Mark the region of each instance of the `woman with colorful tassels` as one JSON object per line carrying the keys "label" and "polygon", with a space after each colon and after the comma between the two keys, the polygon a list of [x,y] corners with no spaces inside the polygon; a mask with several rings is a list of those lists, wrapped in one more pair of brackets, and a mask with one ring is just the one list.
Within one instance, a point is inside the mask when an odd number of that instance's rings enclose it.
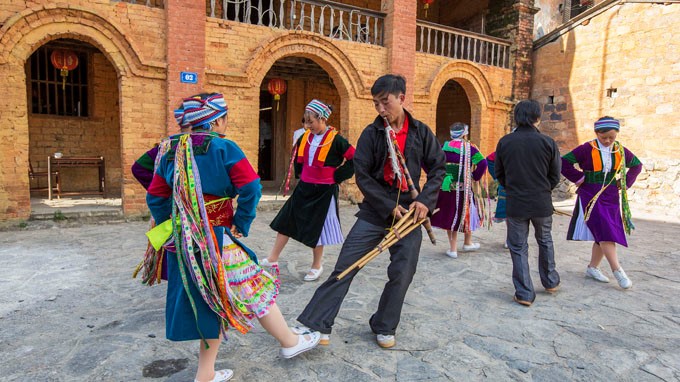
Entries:
{"label": "woman with colorful tassels", "polygon": [[[191,133],[181,135],[161,158],[148,190],[147,203],[157,226],[147,234],[153,243],[160,243],[166,249],[168,277],[166,304],[166,337],[174,341],[201,340],[196,381],[228,381],[234,374],[229,368],[216,372],[214,367],[220,342],[230,326],[242,333],[249,332],[255,319],[281,343],[280,356],[290,358],[316,346],[321,338],[318,332],[297,336],[288,327],[275,301],[279,290],[278,275],[271,275],[257,265],[257,259],[252,251],[237,240],[247,235],[261,194],[260,180],[241,149],[233,142],[222,137],[227,121],[227,106],[222,94],[199,94],[185,99],[181,108],[175,110],[175,117],[180,125],[191,124]],[[238,208],[233,212],[232,199],[238,195]]]}
{"label": "woman with colorful tassels", "polygon": [[[598,267],[602,259],[606,258],[620,287],[627,290],[633,284],[619,264],[616,249],[616,244],[627,246],[626,236],[634,229],[628,204],[627,191],[634,183],[642,168],[642,164],[635,155],[616,140],[620,127],[619,121],[606,115],[594,123],[596,139],[582,144],[562,157],[562,174],[578,186],[577,199],[568,232],[567,240],[593,241],[591,260],[586,271],[586,276],[605,283],[610,281]],[[581,170],[574,168],[576,163]]]}
{"label": "woman with colorful tassels", "polygon": [[327,122],[332,110],[329,106],[315,98],[305,107],[304,118],[306,130],[297,140],[293,163],[296,176],[301,178],[292,194],[269,226],[278,233],[276,241],[268,258],[262,261],[263,265],[278,266],[278,259],[290,237],[312,248],[313,262],[308,272],[304,277],[304,281],[316,281],[323,272],[322,259],[324,246],[344,243],[344,239],[339,220],[338,204],[339,184],[353,176],[354,172],[353,158],[355,150],[353,146],[332,127]]}
{"label": "woman with colorful tassels", "polygon": [[457,258],[457,232],[464,232],[463,251],[473,251],[480,248],[480,243],[472,243],[472,232],[488,221],[488,204],[480,200],[483,195],[475,195],[472,183],[480,181],[487,167],[487,161],[475,145],[467,140],[469,125],[457,122],[452,125],[450,129],[451,140],[446,142],[443,147],[446,157],[446,174],[440,190],[437,205],[440,211],[431,218],[432,226],[447,230],[450,248],[446,251],[446,255],[452,258]]}

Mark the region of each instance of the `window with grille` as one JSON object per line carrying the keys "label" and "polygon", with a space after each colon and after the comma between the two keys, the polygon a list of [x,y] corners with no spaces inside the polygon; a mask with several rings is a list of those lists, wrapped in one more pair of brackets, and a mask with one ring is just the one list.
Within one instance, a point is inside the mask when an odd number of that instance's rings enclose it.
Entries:
{"label": "window with grille", "polygon": [[73,50],[78,57],[79,65],[73,70],[68,72],[64,82],[60,70],[54,67],[50,60],[53,48],[44,45],[31,55],[27,70],[29,86],[29,95],[30,109],[33,114],[44,114],[51,115],[85,117],[89,116],[88,91],[88,52]]}

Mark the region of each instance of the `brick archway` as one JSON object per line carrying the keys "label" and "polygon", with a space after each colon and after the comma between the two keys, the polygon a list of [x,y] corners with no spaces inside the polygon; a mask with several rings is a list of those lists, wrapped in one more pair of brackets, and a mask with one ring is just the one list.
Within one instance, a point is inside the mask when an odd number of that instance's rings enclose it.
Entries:
{"label": "brick archway", "polygon": [[[165,79],[164,66],[156,63],[144,63],[119,28],[92,12],[84,9],[64,8],[41,8],[27,9],[5,23],[0,41],[0,76],[9,79],[7,90],[0,104],[0,112],[3,122],[12,129],[1,129],[0,138],[7,142],[5,154],[12,159],[16,166],[4,166],[0,168],[0,219],[27,219],[30,215],[30,203],[29,180],[27,176],[29,143],[29,134],[25,63],[33,52],[41,46],[53,40],[67,38],[78,40],[96,47],[106,58],[113,67],[119,82],[118,89],[124,88],[119,84],[127,78],[134,76],[141,76],[159,79]],[[121,152],[124,144],[124,132],[122,128],[122,117],[118,124],[121,137]],[[123,109],[119,107],[118,115],[123,115]],[[118,97],[123,98],[122,89]]]}
{"label": "brick archway", "polygon": [[485,147],[487,152],[493,144],[490,141],[494,135],[493,130],[493,117],[489,111],[494,102],[494,97],[491,86],[482,71],[474,64],[461,61],[454,61],[443,66],[435,73],[429,87],[430,100],[432,103],[432,112],[437,113],[437,105],[441,95],[444,90],[447,83],[454,82],[462,87],[469,103],[470,123],[470,127],[471,131],[470,140],[478,145]]}
{"label": "brick archway", "polygon": [[341,99],[341,110],[338,111],[341,117],[340,129],[344,132],[350,132],[350,99],[363,99],[370,100],[370,89],[365,84],[354,64],[344,52],[331,42],[312,33],[304,32],[297,32],[292,34],[287,34],[273,39],[253,53],[246,73],[252,87],[258,87],[269,70],[277,60],[289,56],[295,56],[309,58],[326,71],[335,84]]}
{"label": "brick archway", "polygon": [[266,74],[276,61],[287,56],[297,56],[311,59],[325,70],[333,80],[340,94],[343,99],[352,96],[358,98],[370,98],[369,89],[365,88],[356,68],[350,59],[334,44],[311,33],[301,32],[293,34],[288,34],[272,39],[251,55],[250,64],[245,70],[251,86],[259,86]]}
{"label": "brick archway", "polygon": [[5,30],[0,41],[0,65],[11,64],[18,61],[23,63],[37,47],[41,46],[50,41],[62,38],[72,38],[86,42],[98,48],[114,66],[119,76],[137,75],[161,79],[165,79],[165,69],[163,63],[144,61],[138,54],[132,42],[126,38],[120,28],[110,21],[99,16],[92,11],[86,9],[62,8],[39,8],[27,10],[18,14],[4,25]]}
{"label": "brick archway", "polygon": [[249,60],[249,64],[245,71],[251,88],[259,89],[264,78],[277,61],[286,57],[301,57],[309,59],[322,68],[331,79],[340,97],[340,109],[333,112],[340,117],[339,129],[346,138],[352,140],[352,118],[350,111],[352,102],[360,99],[365,100],[371,100],[370,92],[355,66],[346,54],[330,41],[312,33],[304,32],[296,32],[277,37],[272,39],[255,51]]}

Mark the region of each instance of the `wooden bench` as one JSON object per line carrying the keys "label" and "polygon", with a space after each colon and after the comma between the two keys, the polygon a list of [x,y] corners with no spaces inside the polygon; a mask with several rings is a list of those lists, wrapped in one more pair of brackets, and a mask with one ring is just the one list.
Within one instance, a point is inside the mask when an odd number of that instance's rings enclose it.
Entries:
{"label": "wooden bench", "polygon": [[[48,171],[50,171],[54,168],[56,172],[61,172],[61,168],[82,167],[98,167],[98,190],[77,191],[63,192],[60,191],[59,195],[89,195],[93,194],[105,196],[105,160],[103,156],[97,156],[93,157],[85,156],[79,156],[63,157],[57,158],[50,156],[48,159]],[[50,183],[52,179],[48,178],[48,183]],[[51,188],[51,183],[47,186]]]}
{"label": "wooden bench", "polygon": [[[51,171],[48,164],[48,171],[34,171],[32,164],[29,159],[29,168],[28,173],[29,177],[30,191],[48,191],[48,198],[52,200],[52,194],[55,190],[57,195],[59,198],[61,195],[61,180],[59,170]],[[45,178],[47,179],[47,187],[40,187],[40,179]],[[52,182],[52,177],[56,178],[55,179],[55,183]],[[35,181],[36,186],[33,186],[32,181]],[[49,164],[49,156],[48,158],[48,162]]]}

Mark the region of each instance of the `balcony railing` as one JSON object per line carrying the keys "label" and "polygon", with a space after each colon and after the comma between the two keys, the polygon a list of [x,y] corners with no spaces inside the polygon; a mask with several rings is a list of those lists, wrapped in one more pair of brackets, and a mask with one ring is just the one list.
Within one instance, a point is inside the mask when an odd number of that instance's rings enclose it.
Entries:
{"label": "balcony railing", "polygon": [[145,5],[149,7],[160,8],[164,8],[164,0],[112,0],[112,2],[126,2],[132,4],[136,4]]}
{"label": "balcony railing", "polygon": [[329,1],[310,0],[209,0],[208,10],[208,16],[257,25],[293,30],[300,30],[313,32],[332,38],[383,46],[384,36],[384,22],[385,14],[370,10],[346,5]]}
{"label": "balcony railing", "polygon": [[471,61],[476,63],[504,68],[510,68],[510,42],[505,40],[475,33],[422,21],[417,21],[416,50],[420,52]]}

